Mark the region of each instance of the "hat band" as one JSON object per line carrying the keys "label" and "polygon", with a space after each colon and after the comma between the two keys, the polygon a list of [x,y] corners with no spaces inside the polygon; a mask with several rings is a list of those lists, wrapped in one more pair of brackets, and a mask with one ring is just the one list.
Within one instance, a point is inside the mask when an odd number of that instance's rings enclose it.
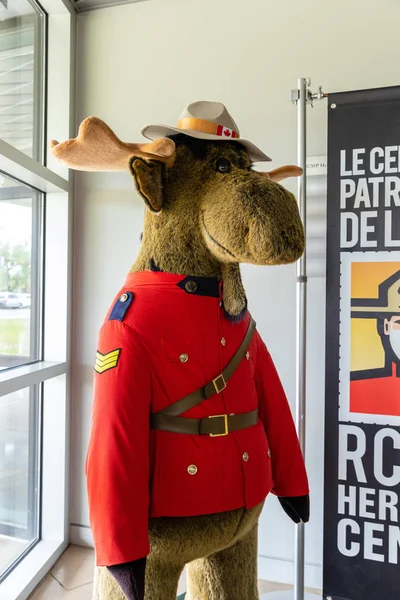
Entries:
{"label": "hat band", "polygon": [[177,128],[184,130],[197,131],[211,135],[215,135],[229,139],[236,139],[240,137],[239,133],[222,125],[205,120],[194,118],[183,118],[178,121]]}

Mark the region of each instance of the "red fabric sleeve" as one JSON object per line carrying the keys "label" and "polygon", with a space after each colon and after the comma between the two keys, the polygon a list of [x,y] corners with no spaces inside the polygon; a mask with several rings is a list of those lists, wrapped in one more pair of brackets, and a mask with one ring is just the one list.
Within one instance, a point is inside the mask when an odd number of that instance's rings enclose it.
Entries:
{"label": "red fabric sleeve", "polygon": [[259,408],[260,416],[265,428],[271,452],[272,468],[274,483],[273,493],[279,497],[301,496],[309,493],[308,481],[303,458],[290,408],[284,390],[272,359],[258,332],[255,333],[258,345],[256,369],[256,383],[259,400]]}
{"label": "red fabric sleeve", "polygon": [[[91,431],[86,466],[90,519],[94,540],[97,566],[110,566],[143,558],[149,554],[148,527],[149,495],[149,419],[151,392],[151,378],[145,355],[134,331],[123,322],[112,320],[105,323],[100,331],[98,348],[102,373],[95,372]],[[117,349],[117,365],[115,360]]]}

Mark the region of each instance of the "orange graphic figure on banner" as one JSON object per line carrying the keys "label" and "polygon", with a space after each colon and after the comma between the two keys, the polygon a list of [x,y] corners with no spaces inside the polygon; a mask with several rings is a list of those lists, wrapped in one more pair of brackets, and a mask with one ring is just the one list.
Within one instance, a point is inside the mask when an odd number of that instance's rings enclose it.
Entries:
{"label": "orange graphic figure on banner", "polygon": [[[384,366],[380,368],[352,371],[350,386],[350,411],[354,413],[400,416],[400,270],[393,274],[379,285],[379,297],[366,299],[353,298],[351,304],[352,308],[351,317],[358,319],[375,319],[377,324],[377,330],[384,352]],[[363,340],[366,345],[365,351],[368,351],[368,338],[364,333]]]}

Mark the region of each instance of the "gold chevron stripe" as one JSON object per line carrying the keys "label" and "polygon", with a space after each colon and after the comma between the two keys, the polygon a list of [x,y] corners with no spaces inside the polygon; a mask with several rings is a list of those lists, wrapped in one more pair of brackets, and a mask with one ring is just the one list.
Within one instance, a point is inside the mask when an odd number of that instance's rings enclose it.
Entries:
{"label": "gold chevron stripe", "polygon": [[118,354],[117,356],[106,359],[103,360],[97,357],[96,358],[96,364],[100,365],[98,366],[103,366],[111,362],[116,362],[118,359]]}
{"label": "gold chevron stripe", "polygon": [[96,365],[94,369],[96,372],[97,373],[100,375],[106,371],[110,371],[108,370],[113,369],[117,366],[117,363],[114,364],[110,365],[109,365],[106,367],[99,367]]}
{"label": "gold chevron stripe", "polygon": [[116,362],[105,365],[100,365],[96,364],[95,366],[95,370],[98,372],[103,372],[109,369],[115,368],[117,365],[118,364],[117,361]]}
{"label": "gold chevron stripe", "polygon": [[118,364],[121,349],[116,349],[104,354],[100,353],[102,352],[97,351],[96,355],[95,370],[97,373],[101,374],[108,370],[115,368]]}
{"label": "gold chevron stripe", "polygon": [[96,357],[102,359],[107,359],[116,356],[118,356],[120,352],[120,349],[115,349],[117,350],[110,351],[109,353],[103,354],[97,350]]}

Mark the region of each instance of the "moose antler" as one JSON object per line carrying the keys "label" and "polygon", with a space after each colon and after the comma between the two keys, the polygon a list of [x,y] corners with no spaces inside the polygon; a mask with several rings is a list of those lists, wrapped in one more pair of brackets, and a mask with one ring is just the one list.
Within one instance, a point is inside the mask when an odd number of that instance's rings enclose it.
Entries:
{"label": "moose antler", "polygon": [[165,138],[158,139],[151,143],[136,144],[132,143],[126,143],[120,140],[106,123],[97,117],[89,117],[81,123],[77,137],[73,139],[60,143],[54,140],[50,143],[53,155],[59,162],[72,169],[86,171],[128,171],[130,159],[134,156],[150,160],[156,160],[172,166],[174,161],[175,149],[175,144],[171,139]]}
{"label": "moose antler", "polygon": [[293,165],[286,165],[273,170],[268,172],[259,172],[259,174],[273,181],[278,182],[284,179],[291,177],[300,177],[303,173],[303,168]]}

